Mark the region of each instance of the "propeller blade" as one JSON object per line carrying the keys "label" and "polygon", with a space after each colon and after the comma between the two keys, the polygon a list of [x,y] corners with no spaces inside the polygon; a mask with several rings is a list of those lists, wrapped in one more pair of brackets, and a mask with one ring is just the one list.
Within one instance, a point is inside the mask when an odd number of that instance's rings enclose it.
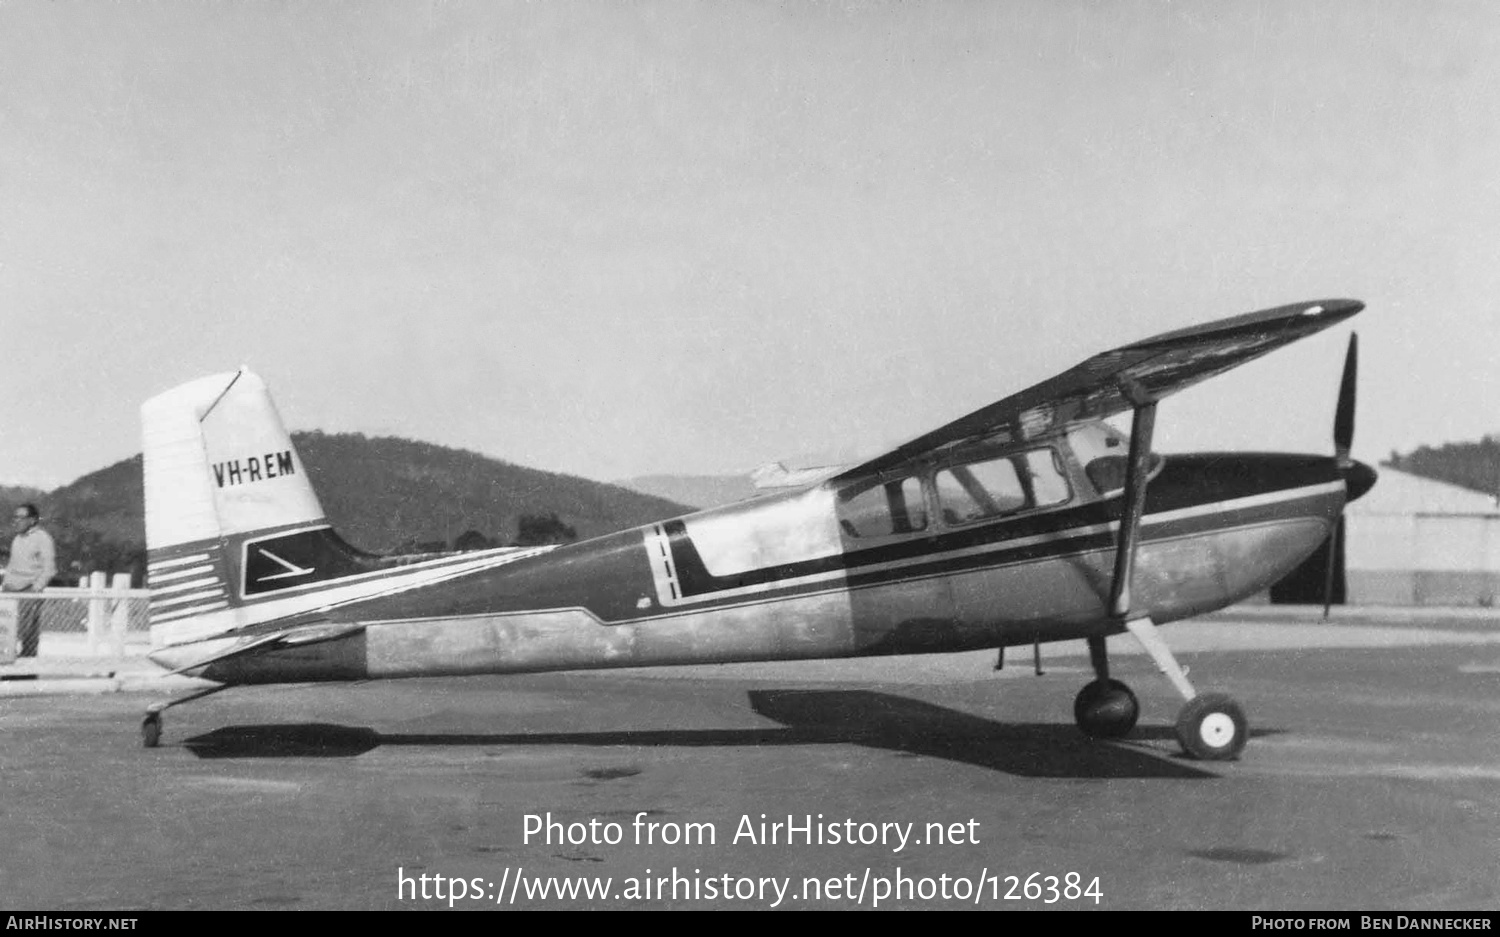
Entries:
{"label": "propeller blade", "polygon": [[[1351,333],[1340,384],[1333,429],[1335,452],[1340,468],[1346,475],[1355,464],[1350,457],[1355,426],[1358,344],[1357,333]],[[1343,524],[1343,515],[1341,510],[1339,516],[1335,518],[1328,542],[1328,554],[1324,584],[1324,620],[1328,620],[1334,598],[1334,586],[1340,536]]]}
{"label": "propeller blade", "polygon": [[1336,455],[1341,463],[1347,463],[1352,446],[1355,424],[1356,383],[1357,377],[1358,351],[1357,333],[1351,333],[1340,386],[1333,431]]}
{"label": "propeller blade", "polygon": [[1328,559],[1325,570],[1323,621],[1329,620],[1333,599],[1336,567],[1340,535],[1343,524],[1342,511],[1335,521],[1328,542]]}

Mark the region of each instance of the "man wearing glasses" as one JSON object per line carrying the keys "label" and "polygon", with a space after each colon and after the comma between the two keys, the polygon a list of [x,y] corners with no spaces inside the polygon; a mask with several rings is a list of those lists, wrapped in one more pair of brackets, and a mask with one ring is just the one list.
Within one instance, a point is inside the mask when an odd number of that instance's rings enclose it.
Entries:
{"label": "man wearing glasses", "polygon": [[[34,504],[23,504],[15,509],[12,521],[16,534],[11,543],[10,556],[0,583],[0,590],[7,592],[40,592],[56,574],[55,549],[52,537],[39,526],[39,512]],[[20,645],[19,657],[36,657],[40,633],[41,601],[18,601],[18,626]]]}

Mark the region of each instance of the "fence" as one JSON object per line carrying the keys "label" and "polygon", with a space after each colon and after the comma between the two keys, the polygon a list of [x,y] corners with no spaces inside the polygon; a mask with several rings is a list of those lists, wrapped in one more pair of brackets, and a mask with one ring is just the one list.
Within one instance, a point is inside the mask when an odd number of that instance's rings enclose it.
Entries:
{"label": "fence", "polygon": [[[40,593],[8,593],[0,596],[0,637],[9,633],[10,641],[14,641],[19,609],[23,603],[39,603],[42,633],[72,633],[86,636],[89,654],[121,654],[127,640],[144,636],[149,630],[149,590],[129,588],[129,575],[116,573],[111,584],[104,573],[94,573],[86,585],[70,588],[49,588]],[[15,648],[0,638],[0,661],[9,660]]]}

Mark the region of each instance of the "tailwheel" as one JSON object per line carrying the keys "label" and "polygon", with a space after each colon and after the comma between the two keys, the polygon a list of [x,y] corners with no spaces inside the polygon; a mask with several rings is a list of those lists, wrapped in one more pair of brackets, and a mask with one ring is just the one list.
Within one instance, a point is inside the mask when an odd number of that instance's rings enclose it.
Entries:
{"label": "tailwheel", "polygon": [[1183,707],[1176,724],[1176,734],[1185,752],[1192,757],[1202,760],[1233,760],[1239,756],[1248,738],[1248,724],[1242,708],[1226,694],[1210,693],[1194,697]]}
{"label": "tailwheel", "polygon": [[1112,679],[1100,678],[1084,686],[1075,699],[1074,712],[1077,725],[1084,734],[1093,738],[1112,739],[1124,737],[1135,726],[1140,710],[1138,700],[1126,684]]}
{"label": "tailwheel", "polygon": [[141,731],[143,747],[153,748],[158,746],[160,739],[162,727],[162,718],[159,712],[148,712],[143,719],[141,726]]}
{"label": "tailwheel", "polygon": [[163,721],[162,713],[166,709],[216,693],[228,688],[229,684],[218,684],[172,700],[154,703],[147,708],[141,724],[141,734],[143,746],[147,748],[154,748],[158,746],[161,736]]}

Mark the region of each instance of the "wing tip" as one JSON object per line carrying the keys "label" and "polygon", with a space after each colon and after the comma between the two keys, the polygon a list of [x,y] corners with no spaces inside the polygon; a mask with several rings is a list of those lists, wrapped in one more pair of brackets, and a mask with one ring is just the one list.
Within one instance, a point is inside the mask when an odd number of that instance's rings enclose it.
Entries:
{"label": "wing tip", "polygon": [[1342,319],[1362,311],[1365,307],[1365,303],[1355,299],[1342,298],[1320,300],[1309,303],[1296,304],[1301,307],[1300,315],[1310,317],[1331,318]]}
{"label": "wing tip", "polygon": [[1308,335],[1351,317],[1364,309],[1365,305],[1361,300],[1341,298],[1308,301],[1268,308],[1171,331],[1133,343],[1124,348],[1142,350],[1192,337],[1199,337],[1250,330],[1286,327],[1301,327]]}

